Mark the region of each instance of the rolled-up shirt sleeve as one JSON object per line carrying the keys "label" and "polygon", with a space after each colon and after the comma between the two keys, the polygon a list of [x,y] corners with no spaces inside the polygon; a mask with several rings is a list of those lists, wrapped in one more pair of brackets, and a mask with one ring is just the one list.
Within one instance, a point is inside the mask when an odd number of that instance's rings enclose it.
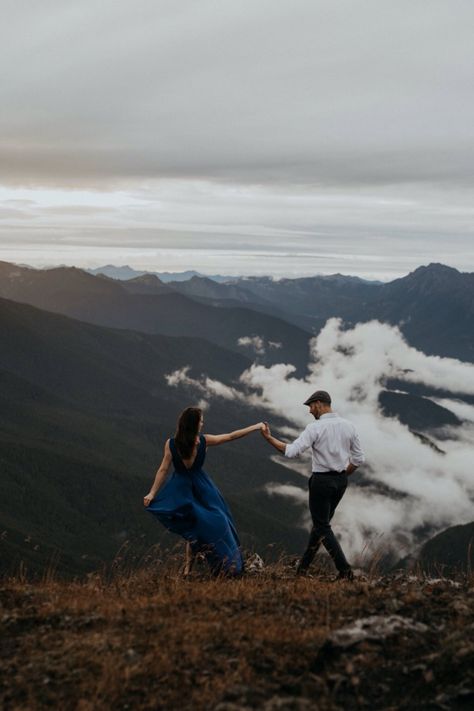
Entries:
{"label": "rolled-up shirt sleeve", "polygon": [[314,440],[314,433],[311,429],[311,425],[308,425],[298,438],[292,443],[286,445],[285,452],[285,457],[290,458],[296,458],[313,444]]}
{"label": "rolled-up shirt sleeve", "polygon": [[350,443],[350,462],[355,466],[359,466],[365,462],[365,456],[361,446],[359,437],[356,431],[354,430]]}

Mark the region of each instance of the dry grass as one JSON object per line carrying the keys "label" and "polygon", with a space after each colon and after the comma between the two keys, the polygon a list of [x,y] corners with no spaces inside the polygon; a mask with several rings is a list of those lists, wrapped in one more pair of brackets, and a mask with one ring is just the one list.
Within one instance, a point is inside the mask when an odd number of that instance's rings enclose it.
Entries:
{"label": "dry grass", "polygon": [[[466,576],[455,586],[450,580],[431,581],[422,577],[372,577],[352,583],[334,583],[328,575],[295,580],[290,567],[280,562],[257,576],[233,580],[209,580],[197,573],[193,580],[183,581],[172,565],[91,576],[84,582],[60,582],[50,575],[35,585],[18,579],[3,582],[0,592],[0,706],[4,709],[36,709],[50,707],[86,711],[109,709],[218,709],[225,711],[250,708],[275,709],[329,709],[468,708],[474,698],[474,580]],[[329,641],[331,632],[368,615],[388,616],[394,613],[426,624],[426,632],[403,631],[385,639],[365,641],[342,651]]]}

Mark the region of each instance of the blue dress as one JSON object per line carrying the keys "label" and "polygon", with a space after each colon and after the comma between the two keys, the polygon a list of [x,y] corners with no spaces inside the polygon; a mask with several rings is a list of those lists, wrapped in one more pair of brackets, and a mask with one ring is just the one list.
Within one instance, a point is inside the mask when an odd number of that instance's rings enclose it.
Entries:
{"label": "blue dress", "polygon": [[147,508],[168,530],[181,536],[191,544],[193,553],[203,552],[213,574],[224,573],[237,576],[243,571],[243,562],[240,547],[240,543],[231,513],[220,492],[207,474],[202,469],[206,453],[206,444],[205,437],[201,435],[195,459],[190,469],[186,468],[178,452],[173,437],[169,442],[173,462],[174,470],[170,477]]}

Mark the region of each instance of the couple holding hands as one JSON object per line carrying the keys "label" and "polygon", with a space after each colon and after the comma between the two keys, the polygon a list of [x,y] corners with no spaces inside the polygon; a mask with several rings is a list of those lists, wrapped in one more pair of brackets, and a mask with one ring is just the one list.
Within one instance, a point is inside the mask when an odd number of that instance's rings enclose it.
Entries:
{"label": "couple holding hands", "polygon": [[[257,430],[280,454],[293,459],[311,447],[312,474],[309,480],[309,505],[313,524],[308,545],[297,567],[297,574],[305,575],[321,543],[331,556],[339,573],[338,578],[351,580],[353,576],[351,568],[332,530],[330,522],[347,486],[348,477],[365,460],[358,435],[352,423],[332,411],[330,394],[318,389],[305,402],[314,420],[292,444],[286,444],[273,436],[267,423],[262,422],[230,433],[218,435],[201,435],[204,421],[201,408],[188,407],[180,415],[175,436],[165,443],[163,458],[150,491],[144,498],[144,505],[167,529],[183,537],[187,541],[185,574],[189,574],[195,557],[198,553],[203,553],[213,575],[239,576],[243,571],[244,565],[239,539],[231,513],[219,490],[203,469],[207,448],[244,437]],[[173,473],[167,477],[172,465]]]}

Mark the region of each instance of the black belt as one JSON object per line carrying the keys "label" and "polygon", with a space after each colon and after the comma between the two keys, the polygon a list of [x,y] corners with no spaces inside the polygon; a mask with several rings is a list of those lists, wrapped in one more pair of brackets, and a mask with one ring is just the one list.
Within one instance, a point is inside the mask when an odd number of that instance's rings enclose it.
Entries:
{"label": "black belt", "polygon": [[337,471],[335,470],[329,470],[331,471],[317,472],[312,472],[312,475],[318,475],[325,474],[336,475],[345,474],[347,473],[346,470]]}

